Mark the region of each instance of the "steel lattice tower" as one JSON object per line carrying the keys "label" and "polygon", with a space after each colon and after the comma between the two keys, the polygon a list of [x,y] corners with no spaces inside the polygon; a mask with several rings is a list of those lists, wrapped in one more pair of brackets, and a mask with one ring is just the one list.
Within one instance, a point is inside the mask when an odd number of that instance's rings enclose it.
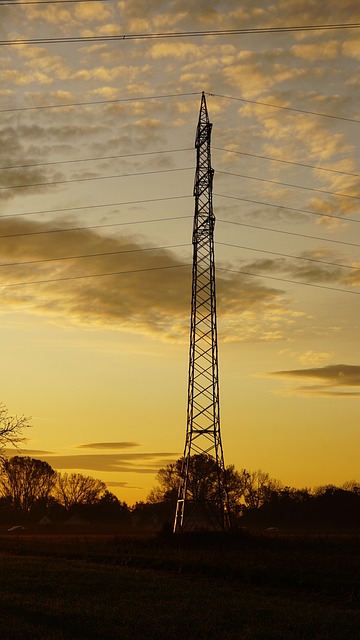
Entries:
{"label": "steel lattice tower", "polygon": [[[214,171],[211,166],[211,135],[212,125],[209,120],[205,96],[203,91],[202,96],[195,144],[197,161],[194,187],[195,207],[193,234],[193,262],[188,395],[187,427],[174,527],[174,532],[187,531],[202,528],[217,530],[228,530],[230,526],[223,451],[220,428],[218,362],[217,329],[215,282],[214,237],[215,218],[212,203],[212,191]],[[215,473],[211,483],[206,483],[205,477],[198,483],[196,493],[191,486],[191,478],[194,473],[192,466],[196,458],[199,464],[195,473]],[[201,486],[206,487],[202,492]]]}

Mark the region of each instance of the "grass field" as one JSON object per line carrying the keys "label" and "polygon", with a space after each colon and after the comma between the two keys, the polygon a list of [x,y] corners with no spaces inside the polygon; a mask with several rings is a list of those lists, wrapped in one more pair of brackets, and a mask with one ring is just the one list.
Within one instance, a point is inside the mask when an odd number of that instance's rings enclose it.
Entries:
{"label": "grass field", "polygon": [[360,640],[360,610],[359,605],[360,573],[359,536],[265,536],[243,535],[237,536],[143,537],[80,533],[63,535],[34,535],[27,532],[19,537],[8,534],[0,535],[0,637],[4,640],[22,639],[125,640],[181,640],[283,640]]}

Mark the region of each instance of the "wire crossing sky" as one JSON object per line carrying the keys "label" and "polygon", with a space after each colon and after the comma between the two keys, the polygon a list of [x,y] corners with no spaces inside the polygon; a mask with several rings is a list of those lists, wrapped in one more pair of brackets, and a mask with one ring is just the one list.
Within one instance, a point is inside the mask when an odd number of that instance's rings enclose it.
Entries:
{"label": "wire crossing sky", "polygon": [[[294,25],[278,27],[254,28],[242,29],[210,30],[174,32],[140,33],[124,33],[113,35],[87,36],[76,36],[45,38],[24,39],[6,40],[0,41],[0,46],[23,45],[50,44],[66,44],[88,42],[108,42],[117,41],[170,39],[177,38],[200,38],[218,36],[229,36],[269,34],[315,31],[326,31],[356,29],[360,28],[360,23],[342,23],[328,24],[311,24],[295,26]],[[35,4],[42,4],[42,2],[34,3]],[[66,0],[69,2],[76,0]]]}

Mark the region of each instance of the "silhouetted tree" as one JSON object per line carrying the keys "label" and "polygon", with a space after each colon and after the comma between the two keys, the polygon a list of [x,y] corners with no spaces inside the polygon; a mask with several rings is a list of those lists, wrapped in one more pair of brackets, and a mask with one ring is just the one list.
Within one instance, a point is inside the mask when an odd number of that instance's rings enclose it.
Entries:
{"label": "silhouetted tree", "polygon": [[8,497],[0,497],[0,521],[3,522],[7,522],[13,517],[14,511],[11,499]]}
{"label": "silhouetted tree", "polygon": [[29,418],[22,416],[10,416],[8,410],[4,404],[0,403],[0,460],[4,460],[5,456],[4,455],[5,448],[10,445],[18,448],[19,443],[23,442],[24,438],[22,434],[23,430],[31,426],[29,423]]}
{"label": "silhouetted tree", "polygon": [[108,522],[125,525],[130,525],[131,514],[130,509],[126,502],[122,502],[112,493],[106,490],[104,494],[98,499],[96,503],[91,506],[91,514],[92,518],[99,522]]}
{"label": "silhouetted tree", "polygon": [[29,512],[37,501],[46,501],[49,497],[55,481],[55,472],[50,465],[46,462],[28,457],[16,456],[3,461],[0,476],[0,492],[2,496],[10,500],[14,509],[19,510],[25,513]]}
{"label": "silhouetted tree", "polygon": [[360,493],[355,490],[348,490],[331,485],[326,485],[317,488],[314,492],[312,503],[312,511],[311,515],[313,522],[319,525],[338,529],[349,527],[359,527],[360,523]]}
{"label": "silhouetted tree", "polygon": [[90,476],[85,476],[79,473],[64,474],[58,473],[56,476],[56,482],[54,488],[53,494],[57,501],[68,510],[79,505],[92,504],[99,500],[106,490],[106,484],[100,480],[94,478]]}
{"label": "silhouetted tree", "polygon": [[350,481],[345,482],[341,488],[347,491],[350,491],[358,495],[360,495],[360,483],[354,480],[350,480]]}
{"label": "silhouetted tree", "polygon": [[277,491],[273,491],[269,498],[259,507],[247,509],[243,520],[246,525],[252,525],[266,527],[272,526],[301,529],[325,530],[352,530],[358,528],[360,524],[360,494],[356,490],[356,482],[353,491],[331,485],[319,487],[312,491],[308,489],[297,489],[285,487]]}
{"label": "silhouetted tree", "polygon": [[248,508],[245,515],[246,524],[252,524],[266,526],[271,526],[293,528],[300,528],[306,526],[306,515],[309,510],[309,506],[312,499],[311,492],[307,489],[303,489],[299,490],[291,487],[284,487],[279,490],[274,490],[261,506],[252,509]]}
{"label": "silhouetted tree", "polygon": [[146,530],[155,530],[160,531],[166,522],[172,528],[175,512],[175,503],[171,501],[166,501],[148,502],[138,501],[132,508],[131,517],[132,525],[135,529]]}
{"label": "silhouetted tree", "polygon": [[159,485],[153,488],[152,488],[147,498],[147,502],[153,504],[166,501],[167,502],[175,502],[176,501],[179,484],[181,465],[181,458],[178,461],[170,463],[165,467],[160,469],[156,475],[156,479]]}
{"label": "silhouetted tree", "polygon": [[281,490],[282,484],[277,480],[271,478],[268,473],[258,470],[250,472],[244,469],[240,473],[243,479],[243,484],[244,488],[243,493],[244,503],[247,509],[257,509],[270,500],[273,493]]}
{"label": "silhouetted tree", "polygon": [[[188,485],[189,499],[199,501],[211,499],[217,491],[218,475],[218,471],[215,459],[205,454],[191,455],[188,474]],[[169,464],[165,467],[160,469],[156,477],[158,485],[151,490],[147,499],[148,503],[154,504],[162,502],[170,502],[175,505],[179,486],[182,463],[181,458],[174,462]],[[248,478],[243,474],[236,471],[234,465],[229,465],[226,469],[226,481],[228,492],[230,508],[233,513],[238,512],[240,507],[242,498]]]}
{"label": "silhouetted tree", "polygon": [[[360,527],[360,483],[355,481],[349,481],[340,488],[333,485],[327,485],[311,490],[307,488],[299,489],[286,486],[261,470],[251,471],[243,469],[238,472],[232,465],[226,468],[226,476],[231,512],[240,519],[239,524],[261,527],[278,526],[290,528],[332,528],[338,530]],[[158,485],[151,490],[146,503],[138,503],[133,510],[134,521],[137,526],[157,527],[160,522],[172,522],[180,478],[182,458],[160,469],[156,477]],[[216,461],[205,454],[191,456],[188,479],[189,499],[200,500],[211,499],[216,489],[217,477]]]}

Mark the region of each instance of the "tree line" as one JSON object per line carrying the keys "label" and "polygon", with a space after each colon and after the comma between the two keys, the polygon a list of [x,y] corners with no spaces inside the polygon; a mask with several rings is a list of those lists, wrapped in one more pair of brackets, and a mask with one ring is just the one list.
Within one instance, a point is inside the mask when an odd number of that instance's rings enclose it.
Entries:
{"label": "tree line", "polygon": [[46,522],[56,524],[61,524],[67,521],[72,516],[77,516],[79,522],[90,522],[125,521],[131,512],[128,505],[119,501],[117,497],[107,490],[106,485],[103,481],[80,473],[58,473],[47,462],[25,456],[15,456],[11,458],[3,460],[0,471],[0,521],[25,524],[29,523]]}
{"label": "tree line", "polygon": [[[130,527],[160,529],[164,526],[171,527],[174,516],[182,464],[181,458],[160,469],[156,477],[157,484],[150,492],[146,500],[131,506],[121,501],[109,491],[103,481],[78,473],[58,473],[47,462],[29,457],[17,455],[10,458],[5,457],[5,447],[11,444],[17,448],[22,439],[22,431],[29,426],[29,420],[23,416],[19,418],[10,416],[6,408],[0,404],[0,523],[13,523],[38,522],[45,518],[49,523],[60,524],[75,515],[89,522],[105,523],[110,522]],[[298,489],[284,485],[264,471],[236,470],[232,464],[225,468],[225,483],[227,487],[230,512],[234,528],[240,527],[311,528],[353,529],[360,527],[360,483],[351,480],[342,486],[325,485],[312,490],[308,488]],[[205,453],[191,456],[188,472],[188,495],[190,500],[203,501],[216,499],[218,478],[218,471],[215,460]]]}
{"label": "tree line", "polygon": [[117,497],[108,491],[105,482],[79,473],[58,473],[47,462],[26,456],[16,455],[7,459],[6,448],[11,446],[17,449],[24,440],[23,431],[31,427],[30,420],[27,416],[11,416],[4,404],[0,404],[0,524],[22,524],[42,522],[61,524],[75,514],[80,521],[113,522],[128,522],[130,509],[126,503],[119,501]]}
{"label": "tree line", "polygon": [[[234,527],[287,528],[307,529],[311,528],[352,529],[360,527],[360,483],[350,480],[340,487],[330,484],[317,487],[313,489],[305,488],[299,489],[284,485],[278,480],[271,478],[269,474],[260,470],[251,471],[244,469],[237,471],[233,465],[228,465],[225,471],[225,482],[227,486],[230,512]],[[218,472],[215,460],[205,454],[198,454],[191,457],[188,472],[188,495],[190,500],[211,500],[216,492],[218,477]],[[169,516],[173,514],[176,502],[182,463],[180,459],[159,470],[157,477],[157,484],[151,491],[147,500],[148,505],[157,506],[159,512]],[[143,509],[149,508],[144,504]]]}

